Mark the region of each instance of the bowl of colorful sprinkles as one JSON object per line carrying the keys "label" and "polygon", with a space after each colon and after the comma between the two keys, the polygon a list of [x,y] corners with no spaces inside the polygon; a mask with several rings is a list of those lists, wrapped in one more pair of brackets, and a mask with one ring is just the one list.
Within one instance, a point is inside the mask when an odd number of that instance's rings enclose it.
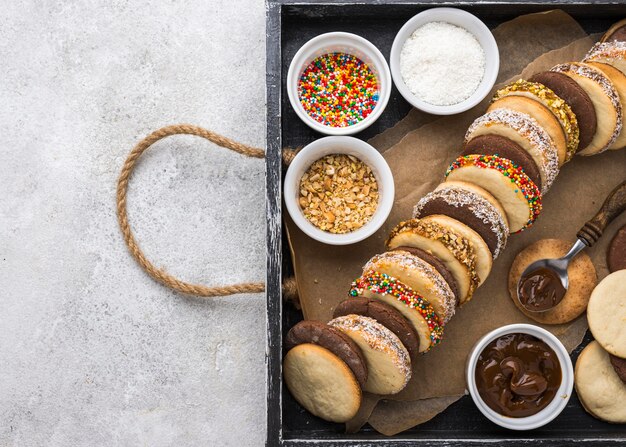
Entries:
{"label": "bowl of colorful sprinkles", "polygon": [[294,223],[307,235],[321,242],[333,245],[345,245],[358,242],[370,236],[384,224],[391,210],[394,199],[394,183],[391,171],[386,161],[378,151],[366,142],[349,136],[329,136],[314,141],[299,151],[290,164],[285,176],[284,187],[284,199],[287,210]]}
{"label": "bowl of colorful sprinkles", "polygon": [[391,76],[387,62],[381,52],[369,41],[357,35],[343,32],[333,32],[320,35],[306,42],[295,55],[290,65],[287,78],[287,90],[290,103],[300,118],[313,129],[328,135],[348,135],[356,133],[368,127],[381,115],[387,104],[391,90]]}

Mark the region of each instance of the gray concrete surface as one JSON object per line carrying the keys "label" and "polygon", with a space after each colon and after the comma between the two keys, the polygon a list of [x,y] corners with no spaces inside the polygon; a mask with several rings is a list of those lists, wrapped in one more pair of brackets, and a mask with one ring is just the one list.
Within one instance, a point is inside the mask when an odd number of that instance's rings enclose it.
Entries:
{"label": "gray concrete surface", "polygon": [[[265,134],[265,17],[263,0],[113,1],[33,1],[4,3],[0,11],[0,298],[0,445],[7,446],[231,446],[262,445],[265,435],[265,304],[261,294],[207,300],[182,298],[153,282],[129,257],[119,232],[114,211],[116,178],[124,158],[137,140],[158,127],[180,121],[202,125],[249,144],[263,147]],[[149,257],[186,280],[212,284],[265,278],[264,161],[242,158],[194,137],[175,137],[159,143],[141,162],[130,185],[129,213],[137,235]]]}

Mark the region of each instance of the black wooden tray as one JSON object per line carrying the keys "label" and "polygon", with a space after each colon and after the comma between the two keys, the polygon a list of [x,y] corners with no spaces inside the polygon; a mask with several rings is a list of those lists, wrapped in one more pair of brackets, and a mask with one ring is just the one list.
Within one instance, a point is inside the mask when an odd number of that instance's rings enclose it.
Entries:
{"label": "black wooden tray", "polygon": [[[372,41],[387,58],[396,33],[407,20],[422,10],[433,6],[453,6],[462,8],[478,16],[491,28],[522,14],[560,8],[572,15],[590,33],[605,31],[614,22],[626,16],[626,0],[609,2],[552,0],[531,2],[490,0],[473,2],[383,1],[348,1],[270,0],[267,4],[267,142],[266,175],[267,197],[267,315],[268,340],[267,357],[267,446],[337,445],[370,446],[438,446],[491,444],[524,445],[573,445],[590,444],[602,446],[626,444],[626,428],[622,425],[612,425],[596,420],[584,411],[577,397],[573,396],[564,412],[554,421],[542,428],[528,432],[515,432],[498,427],[481,415],[467,395],[429,422],[390,438],[379,434],[367,425],[357,434],[345,434],[342,425],[328,423],[311,415],[299,406],[283,386],[281,364],[283,354],[282,339],[284,332],[303,317],[289,304],[282,304],[281,279],[291,274],[291,261],[283,230],[281,198],[282,178],[281,148],[303,146],[322,136],[310,129],[296,116],[287,99],[284,83],[290,61],[299,47],[312,37],[325,32],[344,31],[356,33]],[[411,107],[394,88],[385,111],[376,123],[356,136],[365,140],[394,125],[408,113]],[[583,346],[572,353],[574,362]],[[591,339],[587,335],[584,345]]]}

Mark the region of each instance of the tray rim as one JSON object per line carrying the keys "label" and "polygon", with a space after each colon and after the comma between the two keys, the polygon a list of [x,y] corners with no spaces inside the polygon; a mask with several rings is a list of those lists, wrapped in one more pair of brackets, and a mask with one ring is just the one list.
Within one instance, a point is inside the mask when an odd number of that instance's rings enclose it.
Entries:
{"label": "tray rim", "polygon": [[508,446],[557,445],[574,442],[584,445],[618,446],[624,443],[626,438],[575,438],[561,437],[538,439],[530,437],[477,439],[473,438],[412,438],[401,435],[377,440],[367,440],[352,436],[333,439],[284,439],[282,428],[282,231],[282,120],[281,70],[282,66],[282,7],[289,6],[361,5],[365,6],[386,5],[436,7],[446,6],[513,5],[558,7],[562,5],[572,6],[581,5],[613,6],[626,4],[625,0],[542,0],[464,0],[458,1],[442,0],[265,0],[266,18],[266,216],[267,223],[266,234],[267,257],[266,262],[266,326],[267,330],[266,359],[267,386],[266,427],[266,446],[352,446],[367,447],[392,446],[441,446],[498,444],[506,442]]}

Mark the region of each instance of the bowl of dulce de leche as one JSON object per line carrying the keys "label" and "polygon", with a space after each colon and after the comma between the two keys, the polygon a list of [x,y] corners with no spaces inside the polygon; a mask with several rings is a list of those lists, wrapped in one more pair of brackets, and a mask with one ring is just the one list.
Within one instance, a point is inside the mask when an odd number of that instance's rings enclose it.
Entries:
{"label": "bowl of dulce de leche", "polygon": [[527,324],[513,324],[501,327],[487,334],[478,341],[470,353],[466,368],[466,383],[470,394],[478,409],[491,421],[503,427],[514,430],[528,430],[537,428],[548,423],[558,416],[565,407],[572,393],[574,381],[573,367],[567,350],[553,334],[538,326]]}

